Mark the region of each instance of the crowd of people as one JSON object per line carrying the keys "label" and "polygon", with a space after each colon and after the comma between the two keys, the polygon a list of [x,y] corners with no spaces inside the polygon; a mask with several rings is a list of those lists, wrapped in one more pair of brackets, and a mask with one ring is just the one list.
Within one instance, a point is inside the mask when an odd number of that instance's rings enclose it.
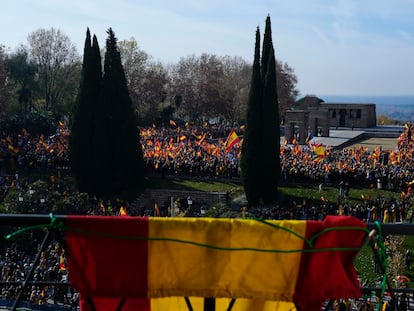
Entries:
{"label": "crowd of people", "polygon": [[[348,203],[328,202],[321,200],[319,205],[314,206],[301,202],[292,206],[280,206],[252,209],[248,212],[253,216],[274,219],[296,218],[305,219],[322,219],[329,214],[352,215],[367,221],[380,220],[386,222],[399,222],[411,220],[413,214],[409,214],[411,192],[414,185],[413,144],[410,125],[406,125],[406,129],[396,140],[396,148],[392,150],[381,150],[380,146],[372,150],[361,146],[338,150],[317,144],[310,140],[306,146],[284,141],[280,147],[281,181],[285,184],[297,183],[317,185],[322,189],[327,185],[339,186],[339,196],[342,200],[349,194],[349,187],[385,188],[401,193],[401,200],[385,201],[379,198],[370,199],[366,198],[362,203],[353,205]],[[242,137],[244,133],[244,126],[232,127],[206,123],[198,126],[187,124],[180,127],[172,120],[169,126],[140,128],[140,134],[144,158],[149,174],[193,176],[211,178],[239,178]],[[76,194],[61,181],[60,175],[69,172],[68,141],[70,131],[61,121],[55,134],[47,137],[41,135],[33,136],[25,130],[15,137],[5,136],[0,138],[0,204],[12,188],[26,194],[29,190],[30,180],[19,177],[18,171],[54,172],[48,181],[48,190],[53,190],[64,196],[68,196],[72,202],[65,212],[99,215],[119,215],[122,206],[126,209],[132,209],[126,201],[121,203],[118,199],[104,202],[100,199]],[[233,129],[241,139],[229,149],[226,143],[226,139]],[[129,211],[133,216],[148,212],[136,209]],[[166,214],[164,205],[159,208]]]}
{"label": "crowd of people", "polygon": [[[33,259],[36,254],[35,252],[39,251],[38,247],[31,249],[29,245],[24,246],[13,243],[5,249],[1,256],[0,254],[1,282],[15,282],[15,284],[2,287],[0,293],[0,299],[6,301],[12,301],[16,299],[21,289],[21,284],[30,272],[32,273],[32,281],[40,283],[43,282],[51,282],[55,285],[32,285],[27,287],[21,294],[21,301],[37,305],[48,305],[52,304],[70,307],[75,309],[78,304],[79,294],[68,285],[68,275],[66,258],[64,249],[61,244],[54,239],[41,254],[38,264],[33,269]],[[31,233],[31,239],[33,239],[34,245],[39,245],[41,237],[36,233]]]}
{"label": "crowd of people", "polygon": [[[318,185],[321,192],[326,185],[338,186],[338,201],[330,202],[322,198],[320,203],[295,202],[290,206],[272,206],[251,208],[238,211],[235,217],[254,217],[266,219],[303,219],[322,220],[328,215],[351,215],[366,221],[399,222],[412,221],[411,204],[412,187],[414,187],[413,144],[411,136],[411,129],[409,125],[396,141],[396,148],[392,150],[383,150],[379,147],[372,150],[362,147],[355,147],[339,150],[319,145],[311,141],[305,146],[290,142],[281,143],[280,155],[282,184],[301,183]],[[13,137],[4,135],[0,137],[0,205],[12,188],[22,196],[22,200],[42,199],[33,187],[33,180],[19,175],[21,171],[45,172],[48,177],[42,191],[54,191],[60,196],[66,198],[65,213],[70,214],[101,215],[151,215],[170,216],[167,206],[151,207],[147,210],[136,209],[126,201],[117,198],[106,200],[76,192],[63,182],[62,175],[69,173],[68,140],[70,132],[62,122],[54,135],[47,137],[41,135],[33,136],[23,129],[20,135]],[[197,126],[187,124],[182,127],[171,124],[169,126],[140,128],[140,134],[144,158],[149,174],[226,178],[240,178],[240,167],[241,147],[244,128],[205,124]],[[64,252],[59,242],[53,241],[42,254],[41,261],[34,274],[34,280],[42,281],[55,280],[67,282]],[[4,255],[0,255],[0,265],[2,281],[21,281],[27,274],[34,258],[15,244],[7,247]],[[76,304],[77,294],[67,287],[43,286],[35,286],[27,289],[23,296],[25,300],[38,304],[44,304],[48,301],[61,302],[67,305]],[[387,200],[380,198],[364,198],[360,203],[351,204],[346,201],[351,187],[384,188],[401,193],[401,199]],[[0,298],[14,299],[19,286],[2,287]],[[241,140],[229,149],[226,139],[233,128]],[[183,216],[208,215],[204,209],[202,213],[181,211]]]}
{"label": "crowd of people", "polygon": [[[334,149],[327,146],[320,146],[310,141],[306,146],[286,141],[282,143],[280,151],[281,171],[282,182],[325,183],[337,184],[342,180],[346,180],[355,185],[376,185],[379,179],[382,187],[396,190],[404,188],[405,184],[414,180],[413,159],[413,142],[411,136],[411,130],[407,124],[407,128],[396,141],[396,150],[383,150],[379,147],[371,151],[361,146],[345,149]],[[163,175],[183,175],[203,177],[240,177],[241,140],[230,148],[226,148],[226,139],[233,129],[242,139],[244,132],[244,126],[234,127],[215,125],[204,125],[196,126],[187,124],[182,127],[175,126],[149,127],[140,129],[140,134],[144,157],[149,173],[159,173]],[[32,136],[25,130],[15,137],[0,135],[0,172],[8,172],[17,170],[38,169],[57,169],[66,170],[70,168],[68,153],[70,131],[62,122],[54,135],[47,137],[43,135]]]}

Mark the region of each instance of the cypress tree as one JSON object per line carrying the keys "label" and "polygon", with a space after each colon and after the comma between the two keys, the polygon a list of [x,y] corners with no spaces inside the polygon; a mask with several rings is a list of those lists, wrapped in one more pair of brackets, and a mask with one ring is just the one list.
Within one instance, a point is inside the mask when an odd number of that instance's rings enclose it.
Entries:
{"label": "cypress tree", "polygon": [[104,65],[104,73],[101,86],[99,100],[100,106],[96,113],[94,139],[93,144],[94,148],[94,159],[97,172],[96,171],[97,194],[115,194],[127,189],[135,185],[142,185],[144,177],[144,163],[137,120],[132,107],[132,103],[129,94],[124,70],[122,66],[120,54],[117,47],[117,40],[111,28],[108,31],[108,37],[106,41],[106,49]]}
{"label": "cypress tree", "polygon": [[87,28],[84,50],[82,70],[78,96],[74,107],[73,116],[71,124],[71,134],[69,142],[70,146],[70,150],[69,154],[72,172],[75,177],[78,187],[80,191],[89,192],[94,190],[94,177],[92,153],[91,149],[94,133],[94,116],[97,109],[97,104],[101,77],[102,73],[100,52],[95,35],[93,39],[93,46],[91,46],[91,38],[89,28]]}
{"label": "cypress tree", "polygon": [[241,169],[244,189],[249,205],[252,206],[260,204],[261,195],[260,186],[261,186],[260,175],[262,156],[262,134],[261,125],[263,117],[262,114],[262,92],[263,90],[260,67],[260,32],[258,27],[256,33],[256,38],[254,59],[253,66],[251,84],[249,92],[246,121],[246,127],[242,146]]}
{"label": "cypress tree", "polygon": [[263,113],[262,131],[263,147],[262,151],[263,155],[262,168],[261,170],[262,176],[261,180],[262,184],[261,188],[262,194],[263,204],[273,204],[277,197],[277,190],[280,177],[280,129],[276,74],[276,62],[272,40],[271,23],[269,14],[266,19],[266,23],[264,36],[262,56],[262,65],[263,97],[262,109]]}
{"label": "cypress tree", "polygon": [[256,41],[252,77],[247,109],[246,128],[242,148],[241,168],[242,172],[242,179],[246,196],[250,206],[261,204],[271,204],[275,202],[277,198],[277,191],[280,178],[280,129],[276,74],[276,61],[272,41],[270,16],[267,16],[262,52],[262,57],[260,60],[260,33],[258,28],[256,32]]}
{"label": "cypress tree", "polygon": [[264,84],[264,81],[267,73],[268,63],[270,54],[270,50],[272,45],[271,28],[270,21],[270,16],[268,15],[266,19],[263,43],[262,51],[261,68],[261,77]]}
{"label": "cypress tree", "polygon": [[277,192],[280,176],[280,133],[277,90],[276,83],[276,62],[273,47],[271,44],[267,67],[267,71],[264,82],[263,99],[263,157],[262,180],[262,188],[261,186],[263,202],[265,204],[273,204],[277,198]]}

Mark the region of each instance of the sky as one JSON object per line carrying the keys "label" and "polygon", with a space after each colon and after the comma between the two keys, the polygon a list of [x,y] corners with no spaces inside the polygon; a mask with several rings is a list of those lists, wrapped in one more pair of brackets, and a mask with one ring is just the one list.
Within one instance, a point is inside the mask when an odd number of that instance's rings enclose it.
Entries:
{"label": "sky", "polygon": [[154,61],[159,61],[165,64],[176,63],[183,57],[205,53],[220,56],[238,56],[252,64],[253,60],[256,28],[260,28],[262,41],[267,15],[271,17],[272,35],[276,58],[289,65],[297,76],[300,95],[343,95],[347,96],[362,95],[372,96],[385,95],[414,95],[414,0],[219,0],[28,0],[4,1],[0,14],[0,44],[5,46],[7,52],[12,52],[22,44],[27,45],[27,36],[37,30],[55,28],[66,34],[82,54],[87,26],[95,34],[101,47],[105,45],[107,28],[112,28],[118,40],[128,40],[133,37],[138,42],[140,49],[148,53]]}

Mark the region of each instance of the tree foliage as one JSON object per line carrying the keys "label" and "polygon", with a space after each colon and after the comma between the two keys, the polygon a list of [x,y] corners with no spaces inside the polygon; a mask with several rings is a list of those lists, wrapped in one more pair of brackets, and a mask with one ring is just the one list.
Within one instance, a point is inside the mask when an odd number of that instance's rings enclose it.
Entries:
{"label": "tree foliage", "polygon": [[248,107],[246,121],[246,129],[242,149],[242,155],[241,164],[243,184],[248,202],[250,206],[255,206],[259,204],[271,204],[275,202],[277,197],[277,191],[280,175],[280,136],[279,113],[277,87],[276,62],[271,35],[270,15],[266,20],[266,24],[261,62],[260,65],[260,33],[258,28],[256,32],[256,37],[255,54],[252,75],[252,81],[249,96]]}
{"label": "tree foliage", "polygon": [[131,99],[130,99],[124,70],[121,61],[121,57],[117,47],[117,40],[114,33],[111,28],[108,31],[108,37],[106,41],[106,48],[104,64],[104,70],[99,97],[99,109],[96,110],[95,119],[94,137],[92,145],[93,149],[93,161],[96,171],[96,192],[99,194],[112,194],[121,192],[135,185],[142,185],[144,176],[144,164],[137,121],[133,111]]}
{"label": "tree foliage", "polygon": [[9,109],[9,105],[8,105],[11,95],[10,88],[9,86],[7,76],[8,78],[7,61],[7,56],[5,52],[3,47],[0,45],[0,117],[7,115],[7,113]]}
{"label": "tree foliage", "polygon": [[132,38],[128,40],[119,41],[119,50],[121,54],[122,62],[125,72],[128,87],[133,106],[142,123],[146,123],[153,122],[160,117],[160,104],[165,100],[166,94],[166,89],[168,82],[168,78],[166,70],[160,62],[154,62],[148,54],[140,49],[136,40]]}
{"label": "tree foliage", "polygon": [[94,138],[95,116],[96,112],[99,108],[98,103],[102,72],[101,57],[98,42],[95,35],[91,44],[91,37],[89,29],[87,30],[84,48],[82,72],[77,100],[74,109],[71,125],[70,148],[70,158],[72,171],[77,181],[78,187],[80,191],[89,192],[94,192],[96,187],[95,178],[96,173],[91,150]]}
{"label": "tree foliage", "polygon": [[240,120],[245,111],[247,101],[248,87],[250,80],[248,76],[251,68],[248,64],[239,58],[223,57],[219,57],[215,55],[203,54],[199,57],[193,55],[180,59],[179,63],[172,67],[170,75],[170,85],[169,92],[170,98],[180,99],[179,111],[182,117],[193,119],[208,119],[212,117],[220,117],[226,120]]}
{"label": "tree foliage", "polygon": [[[179,115],[184,118],[195,119],[208,119],[212,117],[219,117],[224,120],[241,122],[246,115],[251,79],[252,66],[248,63],[239,57],[232,57],[228,56],[220,57],[213,55],[203,54],[198,57],[194,55],[181,58],[178,64],[172,66],[170,73],[170,82],[168,90],[170,102],[175,103],[175,98],[180,98]],[[281,62],[277,62],[277,67],[278,93],[283,94],[279,99],[281,107],[280,112],[282,114],[293,105],[298,92],[296,88],[297,80],[292,68]]]}
{"label": "tree foliage", "polygon": [[10,81],[14,86],[14,88],[18,96],[19,110],[26,113],[33,109],[33,99],[35,95],[36,91],[36,65],[29,59],[29,55],[27,50],[22,47],[15,53],[9,57],[8,65]]}
{"label": "tree foliage", "polygon": [[382,114],[381,114],[377,116],[377,122],[376,120],[377,125],[396,125],[400,123],[398,121],[387,116]]}
{"label": "tree foliage", "polygon": [[82,75],[77,103],[75,107],[70,144],[70,156],[72,169],[81,190],[100,195],[109,195],[118,194],[135,186],[142,186],[144,175],[144,165],[137,120],[133,110],[128,90],[126,78],[117,44],[117,40],[114,33],[110,27],[106,44],[103,77],[102,72],[100,52],[98,42],[95,35],[91,46],[90,32],[88,28],[85,43]]}
{"label": "tree foliage", "polygon": [[240,57],[234,57],[226,56],[222,58],[224,73],[225,74],[223,87],[229,95],[229,100],[226,119],[238,121],[244,119],[246,115],[246,110],[250,84],[252,66]]}
{"label": "tree foliage", "polygon": [[260,32],[258,27],[256,33],[256,38],[254,58],[251,82],[246,119],[246,127],[242,146],[241,169],[242,178],[244,189],[249,205],[253,206],[261,203],[261,190],[260,188],[262,183],[260,174],[262,158],[262,139],[261,126],[263,118],[262,111],[263,92],[260,63]]}
{"label": "tree foliage", "polygon": [[268,57],[268,62],[264,81],[263,100],[263,121],[262,125],[263,157],[263,166],[261,171],[262,175],[261,181],[262,183],[262,198],[264,204],[270,204],[274,203],[277,197],[277,192],[280,176],[280,159],[279,155],[280,151],[280,130],[279,113],[278,98],[276,78],[276,65],[272,41],[266,43],[270,46]]}
{"label": "tree foliage", "polygon": [[66,98],[73,99],[73,93],[76,92],[76,86],[79,85],[80,63],[74,44],[70,40],[70,38],[59,30],[53,28],[49,29],[39,29],[29,34],[28,39],[30,55],[37,66],[39,84],[45,104],[45,110],[51,110],[55,115],[65,111],[65,105],[64,101]]}
{"label": "tree foliage", "polygon": [[277,88],[279,107],[279,113],[281,120],[284,119],[287,110],[293,107],[294,104],[299,93],[298,89],[296,87],[298,81],[293,69],[287,63],[280,61],[276,61],[276,72]]}
{"label": "tree foliage", "polygon": [[[246,114],[251,78],[252,64],[239,57],[213,55],[204,53],[199,56],[192,55],[183,57],[176,64],[164,64],[158,61],[153,61],[151,55],[142,50],[134,38],[120,41],[118,45],[126,77],[128,89],[134,110],[141,124],[150,124],[163,118],[165,109],[170,112],[170,107],[175,109],[174,117],[196,120],[216,118],[226,121],[242,122]],[[8,55],[7,70],[0,68],[6,76],[8,85],[7,101],[2,101],[2,106],[24,112],[31,110],[46,111],[58,116],[70,114],[76,101],[82,64],[73,44],[67,36],[59,30],[52,29],[38,29],[28,35],[28,46],[20,46],[16,52]],[[292,68],[285,63],[276,61],[280,113],[282,117],[285,111],[292,106],[298,93],[296,87],[297,79]]]}

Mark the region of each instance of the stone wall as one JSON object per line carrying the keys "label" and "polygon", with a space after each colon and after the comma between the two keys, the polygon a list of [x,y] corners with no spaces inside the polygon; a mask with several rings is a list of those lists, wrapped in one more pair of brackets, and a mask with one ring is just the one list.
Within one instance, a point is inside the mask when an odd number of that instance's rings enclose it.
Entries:
{"label": "stone wall", "polygon": [[350,128],[353,127],[366,128],[375,127],[376,123],[376,108],[375,104],[366,104],[344,103],[324,103],[320,106],[327,108],[329,112],[329,126],[334,127],[346,127]]}
{"label": "stone wall", "polygon": [[195,191],[177,190],[155,189],[147,189],[137,202],[135,202],[136,207],[147,209],[153,208],[155,203],[161,208],[167,206],[171,205],[171,198],[172,196],[174,201],[179,197],[182,206],[187,206],[187,199],[190,195],[194,206],[205,206],[210,207],[221,203],[226,204],[227,203],[228,193],[226,192],[209,192]]}

